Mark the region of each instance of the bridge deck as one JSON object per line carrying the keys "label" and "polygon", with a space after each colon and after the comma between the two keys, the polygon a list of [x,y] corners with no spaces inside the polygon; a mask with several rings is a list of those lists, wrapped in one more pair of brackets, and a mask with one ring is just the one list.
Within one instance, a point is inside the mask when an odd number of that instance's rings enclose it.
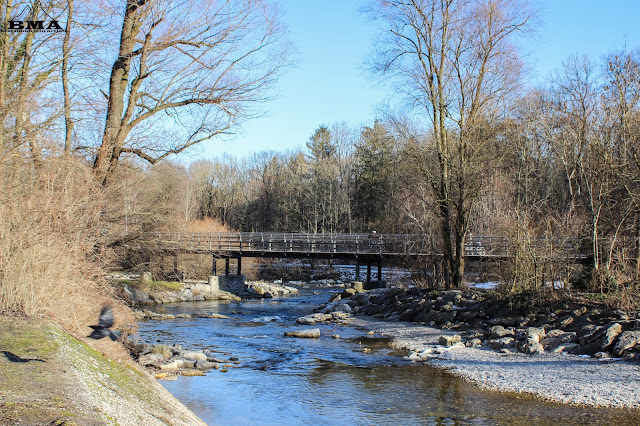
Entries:
{"label": "bridge deck", "polygon": [[[333,258],[370,260],[386,258],[400,258],[414,256],[438,256],[429,237],[425,235],[395,234],[381,235],[359,234],[317,234],[295,233],[174,233],[163,232],[146,234],[140,241],[142,248],[163,252],[172,252],[209,254],[219,257],[324,258]],[[473,236],[465,246],[465,254],[468,260],[501,260],[509,257],[509,242],[506,238],[489,236]]]}

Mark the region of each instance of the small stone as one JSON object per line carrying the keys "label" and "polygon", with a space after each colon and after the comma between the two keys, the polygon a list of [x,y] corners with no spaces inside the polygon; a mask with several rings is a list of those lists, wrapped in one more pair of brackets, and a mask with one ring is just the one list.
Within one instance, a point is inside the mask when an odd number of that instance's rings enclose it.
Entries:
{"label": "small stone", "polygon": [[568,315],[559,319],[559,323],[560,327],[564,328],[574,322],[574,317],[570,315]]}
{"label": "small stone", "polygon": [[505,327],[498,325],[491,327],[490,331],[490,335],[491,339],[497,339],[509,336],[513,336],[515,335],[515,331],[511,329],[506,329]]}
{"label": "small stone", "polygon": [[566,343],[568,344],[563,344],[553,349],[553,353],[557,354],[564,353],[575,353],[580,350],[580,345],[576,343]]}
{"label": "small stone", "polygon": [[312,325],[318,322],[323,322],[328,321],[332,318],[331,314],[315,313],[317,314],[313,314],[298,318],[296,320],[297,323],[305,325]]}
{"label": "small stone", "polygon": [[309,338],[319,338],[320,336],[320,330],[321,329],[317,328],[316,329],[302,330],[298,330],[286,332],[284,334],[285,337]]}
{"label": "small stone", "polygon": [[147,366],[156,365],[162,362],[165,358],[162,354],[158,353],[150,353],[152,354],[147,354],[143,355],[138,358],[138,363],[142,365]]}
{"label": "small stone", "polygon": [[370,331],[365,334],[369,335],[373,335],[376,333],[374,331]]}
{"label": "small stone", "polygon": [[220,319],[231,319],[231,317],[224,315],[216,313],[212,313],[209,317],[209,318]]}
{"label": "small stone", "polygon": [[586,313],[587,312],[587,308],[583,306],[583,307],[577,309],[572,312],[572,315],[576,317],[578,317]]}
{"label": "small stone", "polygon": [[438,340],[439,344],[443,346],[451,346],[459,342],[461,342],[461,336],[456,334],[457,335],[441,335]]}
{"label": "small stone", "polygon": [[535,340],[536,342],[540,342],[540,340],[544,338],[546,335],[544,328],[538,327],[528,327],[526,330],[526,338],[529,339]]}
{"label": "small stone", "polygon": [[335,339],[339,339],[340,337],[340,335],[336,334],[331,336]]}
{"label": "small stone", "polygon": [[453,351],[447,350],[445,350],[438,355],[438,359],[447,360],[451,360],[455,359],[455,355],[454,355]]}
{"label": "small stone", "polygon": [[203,361],[197,360],[194,367],[202,370],[217,369],[219,368],[219,364],[217,362]]}
{"label": "small stone", "polygon": [[613,357],[607,352],[599,352],[594,355],[594,358],[601,359],[607,359]]}
{"label": "small stone", "polygon": [[204,376],[205,374],[201,370],[191,369],[188,369],[180,371],[180,374],[184,376]]}
{"label": "small stone", "polygon": [[498,350],[504,349],[507,348],[513,348],[514,346],[515,339],[512,337],[501,337],[503,338],[493,339],[489,340],[485,342],[487,346],[493,349]]}
{"label": "small stone", "polygon": [[177,359],[176,359],[165,363],[159,366],[160,369],[164,371],[175,371],[180,368],[184,367],[184,361]]}
{"label": "small stone", "polygon": [[207,356],[202,352],[190,351],[186,351],[181,353],[181,356],[187,359],[194,360],[206,361],[207,360]]}
{"label": "small stone", "polygon": [[474,338],[467,342],[467,346],[470,347],[474,348],[479,347],[483,344],[482,343],[481,339],[477,338]]}
{"label": "small stone", "polygon": [[461,342],[456,342],[456,343],[447,348],[447,350],[460,349],[465,349],[466,347],[465,343]]}

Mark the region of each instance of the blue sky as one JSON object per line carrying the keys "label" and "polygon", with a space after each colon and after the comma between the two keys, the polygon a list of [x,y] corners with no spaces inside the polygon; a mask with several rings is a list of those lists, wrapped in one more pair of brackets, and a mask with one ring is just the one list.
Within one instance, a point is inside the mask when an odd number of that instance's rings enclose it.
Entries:
{"label": "blue sky", "polygon": [[[378,109],[390,96],[390,92],[363,69],[363,64],[375,38],[375,26],[359,11],[366,2],[362,0],[279,0],[286,24],[298,52],[298,64],[296,68],[288,70],[277,86],[278,98],[263,105],[265,116],[246,122],[236,136],[227,141],[213,140],[206,143],[184,159],[189,162],[201,158],[218,156],[225,153],[240,157],[259,151],[274,150],[279,151],[295,149],[303,146],[317,127],[343,121],[352,126],[370,125],[376,117]],[[620,49],[626,44],[631,49],[640,48],[640,0],[540,0],[536,3],[541,6],[537,36],[525,46],[528,54],[526,59],[532,70],[526,82],[531,85],[539,84],[570,55],[585,54],[597,61],[606,53]]]}

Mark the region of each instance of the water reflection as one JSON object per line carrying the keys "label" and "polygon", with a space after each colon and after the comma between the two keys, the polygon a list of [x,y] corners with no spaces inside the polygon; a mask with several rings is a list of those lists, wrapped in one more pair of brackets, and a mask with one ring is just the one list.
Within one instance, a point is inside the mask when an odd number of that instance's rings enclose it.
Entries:
{"label": "water reflection", "polygon": [[[595,422],[610,424],[640,424],[639,411],[627,410],[580,408],[543,402],[533,397],[482,390],[441,370],[408,362],[399,353],[389,349],[385,338],[365,336],[363,330],[335,325],[319,325],[323,336],[319,339],[296,339],[283,337],[283,332],[299,327],[294,318],[310,313],[312,307],[329,298],[325,289],[317,295],[307,292],[296,298],[280,299],[278,303],[259,301],[224,303],[201,302],[161,307],[167,312],[182,313],[216,312],[231,316],[230,320],[199,318],[170,321],[152,321],[140,324],[140,334],[144,340],[180,344],[189,348],[207,348],[225,355],[240,357],[240,366],[223,373],[214,370],[203,377],[182,377],[162,384],[209,424],[429,424],[585,424]],[[332,339],[332,334],[340,334],[344,338]],[[362,352],[363,347],[371,348],[370,352]]]}

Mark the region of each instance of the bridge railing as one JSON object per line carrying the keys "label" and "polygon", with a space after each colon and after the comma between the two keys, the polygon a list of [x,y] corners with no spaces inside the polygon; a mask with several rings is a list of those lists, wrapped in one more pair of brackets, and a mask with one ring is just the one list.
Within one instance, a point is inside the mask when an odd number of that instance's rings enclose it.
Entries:
{"label": "bridge railing", "polygon": [[[147,245],[153,245],[162,250],[188,251],[192,252],[265,254],[270,253],[295,253],[349,255],[431,255],[437,252],[430,236],[417,234],[339,234],[319,233],[315,234],[301,233],[257,233],[247,232],[213,233],[156,232],[145,235],[141,242]],[[468,239],[464,247],[466,256],[485,257],[509,256],[509,240],[503,237],[487,236],[475,236]]]}

